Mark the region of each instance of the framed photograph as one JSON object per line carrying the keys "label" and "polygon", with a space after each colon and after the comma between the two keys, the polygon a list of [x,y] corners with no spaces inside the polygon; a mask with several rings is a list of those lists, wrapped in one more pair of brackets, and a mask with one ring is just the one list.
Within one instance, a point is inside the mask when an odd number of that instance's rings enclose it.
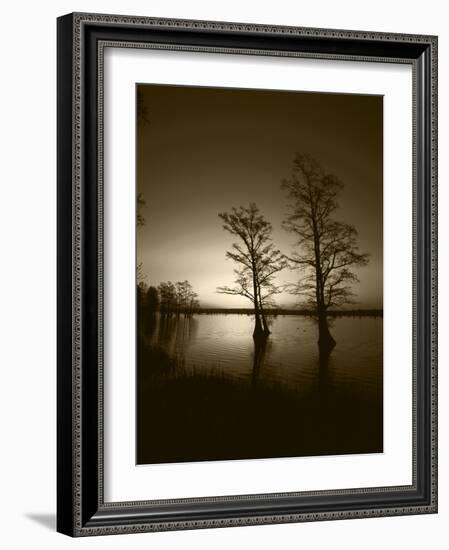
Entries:
{"label": "framed photograph", "polygon": [[79,536],[429,513],[437,512],[437,37],[427,36],[75,13],[58,18],[58,532]]}

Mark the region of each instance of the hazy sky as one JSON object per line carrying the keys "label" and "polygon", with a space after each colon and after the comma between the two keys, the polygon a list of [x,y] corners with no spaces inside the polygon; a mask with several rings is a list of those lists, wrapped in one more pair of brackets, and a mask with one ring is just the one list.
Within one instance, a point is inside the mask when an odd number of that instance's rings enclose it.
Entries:
{"label": "hazy sky", "polygon": [[[251,307],[250,302],[244,298],[217,294],[216,286],[233,285],[233,262],[224,256],[235,239],[223,229],[217,213],[254,202],[274,227],[274,243],[285,253],[291,253],[294,236],[283,230],[280,225],[286,214],[286,193],[279,188],[283,178],[290,176],[295,152],[309,153],[318,159],[327,171],[339,177],[345,184],[335,218],[355,225],[359,233],[360,250],[372,254],[368,266],[357,270],[361,282],[354,287],[359,307],[382,308],[382,245],[383,101],[381,96],[373,96],[147,85],[140,85],[148,120],[137,126],[137,191],[143,195],[146,205],[142,210],[146,225],[137,229],[137,254],[148,284],[157,286],[161,281],[189,280],[198,294],[202,306],[233,307]],[[279,274],[278,280],[283,283],[297,280],[300,272],[287,270]],[[298,299],[286,293],[277,297],[278,305],[293,305]]]}

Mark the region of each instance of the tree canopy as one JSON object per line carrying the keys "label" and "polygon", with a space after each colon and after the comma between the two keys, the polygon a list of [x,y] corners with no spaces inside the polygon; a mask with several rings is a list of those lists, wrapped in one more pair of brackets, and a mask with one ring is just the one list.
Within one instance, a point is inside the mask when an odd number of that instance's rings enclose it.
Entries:
{"label": "tree canopy", "polygon": [[294,160],[291,176],[282,182],[282,187],[287,193],[289,200],[289,213],[283,225],[286,230],[293,233],[297,238],[295,249],[289,257],[292,266],[300,270],[299,282],[290,289],[293,293],[301,296],[308,304],[315,308],[320,318],[320,337],[326,339],[330,336],[325,316],[328,309],[333,306],[342,306],[351,302],[353,298],[353,284],[359,280],[352,268],[367,265],[369,255],[358,251],[358,233],[353,225],[335,219],[335,213],[339,206],[338,198],[344,187],[343,182],[337,177],[326,172],[317,160],[310,155],[298,153]]}
{"label": "tree canopy", "polygon": [[226,251],[226,257],[234,261],[239,266],[234,269],[235,277],[235,286],[231,287],[227,286],[218,287],[217,292],[225,294],[243,296],[252,302],[255,310],[255,335],[262,333],[269,334],[269,329],[264,310],[267,305],[273,304],[273,297],[283,291],[282,287],[276,284],[275,275],[287,266],[287,262],[283,254],[274,245],[272,241],[272,225],[263,216],[254,202],[247,207],[232,208],[230,212],[219,213],[219,217],[223,220],[223,229],[240,239],[232,244],[232,250]]}

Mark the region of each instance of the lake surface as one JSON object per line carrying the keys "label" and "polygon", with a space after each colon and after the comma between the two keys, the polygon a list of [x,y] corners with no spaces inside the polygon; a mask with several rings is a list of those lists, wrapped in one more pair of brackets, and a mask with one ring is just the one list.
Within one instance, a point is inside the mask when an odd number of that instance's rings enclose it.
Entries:
{"label": "lake surface", "polygon": [[152,324],[146,327],[145,340],[151,345],[160,347],[187,369],[214,371],[244,381],[258,380],[283,384],[301,391],[307,391],[323,381],[323,361],[327,369],[327,383],[336,390],[362,392],[368,397],[378,392],[382,379],[382,337],[383,319],[379,317],[341,317],[331,320],[331,331],[337,343],[327,360],[320,359],[317,343],[318,336],[316,323],[312,317],[290,315],[278,316],[271,320],[271,333],[263,349],[256,349],[252,336],[254,321],[252,315],[232,314],[202,314],[191,317],[163,318],[157,316]]}
{"label": "lake surface", "polygon": [[137,464],[217,460],[383,452],[383,412],[382,317],[341,317],[331,320],[331,332],[337,343],[329,355],[319,353],[317,327],[313,318],[300,315],[279,315],[270,319],[272,332],[265,343],[256,345],[252,337],[254,322],[252,315],[238,314],[198,314],[191,317],[163,317],[156,315],[139,319],[137,375]]}

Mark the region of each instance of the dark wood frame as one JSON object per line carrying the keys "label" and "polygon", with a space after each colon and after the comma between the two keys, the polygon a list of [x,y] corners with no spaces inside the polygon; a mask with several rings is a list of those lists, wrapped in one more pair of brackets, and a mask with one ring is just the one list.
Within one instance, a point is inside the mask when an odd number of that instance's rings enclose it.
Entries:
{"label": "dark wood frame", "polygon": [[[437,512],[437,382],[436,378],[437,336],[436,226],[437,126],[437,38],[433,36],[409,35],[303,28],[87,14],[69,14],[58,19],[58,426],[58,469],[57,530],[72,536],[80,536],[148,531],[215,527]],[[284,55],[331,59],[407,63],[413,66],[413,108],[414,276],[413,393],[413,482],[410,486],[223,497],[162,501],[105,503],[103,497],[102,459],[103,383],[102,336],[102,49],[106,43],[128,48],[137,44],[142,47],[221,52],[225,54]]]}

